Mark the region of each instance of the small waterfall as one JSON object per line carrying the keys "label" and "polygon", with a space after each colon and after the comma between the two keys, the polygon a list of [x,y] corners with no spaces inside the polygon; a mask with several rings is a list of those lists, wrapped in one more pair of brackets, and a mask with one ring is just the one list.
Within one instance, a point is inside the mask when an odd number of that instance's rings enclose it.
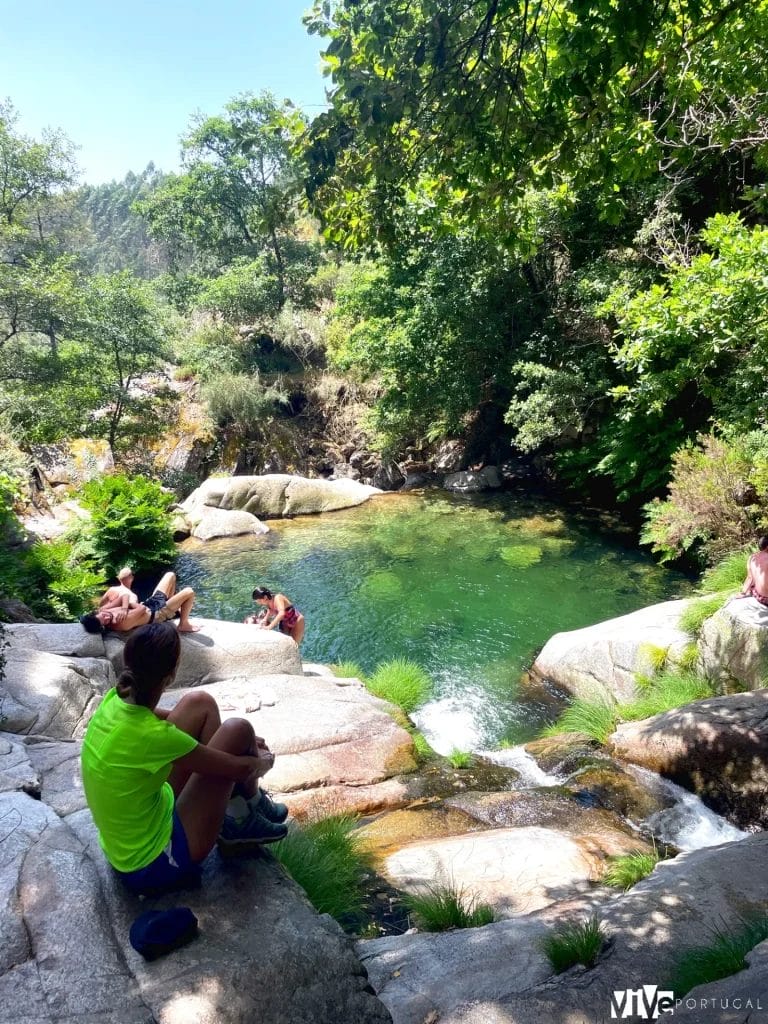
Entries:
{"label": "small waterfall", "polygon": [[478,755],[492,762],[513,768],[520,772],[520,777],[515,788],[520,789],[542,787],[550,787],[562,784],[564,780],[559,776],[548,773],[541,769],[533,757],[521,745],[498,750],[477,750]]}
{"label": "small waterfall", "polygon": [[671,801],[671,805],[651,815],[643,824],[659,841],[670,843],[684,852],[740,840],[747,837],[748,833],[735,827],[704,805],[698,796],[647,769],[627,764],[627,768],[646,789]]}
{"label": "small waterfall", "polygon": [[446,756],[456,750],[465,751],[476,750],[481,744],[481,737],[478,728],[476,711],[466,699],[450,696],[427,704],[411,715],[413,722],[423,734],[430,745],[437,753]]}

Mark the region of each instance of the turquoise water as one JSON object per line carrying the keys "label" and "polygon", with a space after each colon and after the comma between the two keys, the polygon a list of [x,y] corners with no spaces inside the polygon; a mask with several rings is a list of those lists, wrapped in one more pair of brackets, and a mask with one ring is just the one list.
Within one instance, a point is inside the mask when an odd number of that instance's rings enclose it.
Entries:
{"label": "turquoise water", "polygon": [[254,608],[249,594],[257,584],[285,593],[307,617],[303,659],[322,662],[355,661],[366,671],[397,655],[423,664],[436,682],[435,699],[422,717],[426,733],[456,732],[456,746],[465,749],[522,741],[537,732],[546,708],[520,692],[520,675],[552,633],[577,628],[686,593],[686,579],[663,570],[644,555],[597,530],[594,525],[542,503],[507,496],[467,498],[429,493],[382,495],[352,510],[274,522],[269,535],[183,545],[178,567],[180,581],[197,589],[197,614],[239,620]]}

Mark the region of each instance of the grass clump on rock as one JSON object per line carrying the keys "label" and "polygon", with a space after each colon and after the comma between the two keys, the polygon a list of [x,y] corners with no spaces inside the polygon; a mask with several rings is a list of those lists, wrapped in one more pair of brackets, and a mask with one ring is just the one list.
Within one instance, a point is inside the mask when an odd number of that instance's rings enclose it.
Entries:
{"label": "grass clump on rock", "polygon": [[469,767],[472,762],[472,753],[470,752],[454,749],[448,755],[448,760],[454,769],[464,769]]}
{"label": "grass clump on rock", "polygon": [[687,950],[678,959],[670,979],[670,985],[677,998],[681,998],[697,986],[710,983],[737,973],[747,968],[746,954],[768,937],[768,915],[745,923],[739,931],[730,933],[716,928],[712,934],[712,941],[707,945]]}
{"label": "grass clump on rock", "polygon": [[371,693],[398,706],[408,714],[427,701],[432,691],[432,682],[423,668],[416,663],[405,659],[397,658],[381,664],[365,682],[367,687]]}
{"label": "grass clump on rock", "polygon": [[556,929],[541,940],[541,948],[548,959],[555,973],[559,974],[579,963],[590,969],[594,965],[606,942],[606,936],[597,917],[593,916],[583,922],[566,925]]}
{"label": "grass clump on rock", "polygon": [[285,839],[273,847],[276,856],[290,875],[305,891],[310,901],[319,913],[327,913],[343,923],[359,918],[364,904],[362,878],[367,866],[367,855],[361,850],[354,834],[356,819],[348,815],[335,815],[299,826],[293,823]]}
{"label": "grass clump on rock", "polygon": [[638,850],[625,855],[612,857],[603,877],[603,882],[612,887],[627,891],[653,871],[656,865],[662,858],[661,853],[655,847],[649,851]]}
{"label": "grass clump on rock", "polygon": [[329,666],[334,676],[338,678],[355,678],[364,682],[365,676],[359,664],[350,660],[346,660]]}
{"label": "grass clump on rock", "polygon": [[541,735],[545,737],[565,733],[578,733],[585,734],[603,745],[616,726],[617,714],[616,706],[606,698],[597,698],[593,699],[575,698],[554,723],[543,730]]}
{"label": "grass clump on rock", "polygon": [[693,599],[682,613],[679,621],[680,629],[692,637],[697,638],[705,621],[717,612],[723,605],[726,596],[722,594],[715,595]]}
{"label": "grass clump on rock", "polygon": [[712,690],[709,682],[690,671],[667,671],[649,681],[647,686],[636,700],[620,705],[618,710],[621,718],[626,721],[641,720],[712,695]]}
{"label": "grass clump on rock", "polygon": [[406,907],[414,916],[419,927],[424,931],[433,932],[479,927],[492,923],[495,919],[495,912],[490,905],[479,901],[477,897],[470,894],[463,888],[451,884],[435,885],[426,887],[417,893],[406,895],[405,900]]}

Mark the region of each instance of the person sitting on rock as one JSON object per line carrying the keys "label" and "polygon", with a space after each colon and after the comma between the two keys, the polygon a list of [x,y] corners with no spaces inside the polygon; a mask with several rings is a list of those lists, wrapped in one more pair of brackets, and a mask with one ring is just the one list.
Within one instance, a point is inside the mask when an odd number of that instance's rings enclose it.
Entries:
{"label": "person sitting on rock", "polygon": [[761,605],[768,606],[768,536],[761,536],[758,542],[758,550],[749,557],[747,564],[747,576],[739,596],[744,597],[753,596]]}
{"label": "person sitting on rock", "polygon": [[109,588],[102,597],[98,605],[99,609],[110,609],[135,607],[139,603],[137,595],[133,592],[132,587],[134,576],[132,569],[126,566],[117,573],[118,584]]}
{"label": "person sitting on rock", "polygon": [[266,612],[265,616],[258,615],[256,623],[259,627],[270,630],[276,628],[288,635],[299,645],[305,633],[305,622],[303,614],[299,612],[286,596],[280,593],[275,594],[269,589],[262,587],[258,587],[253,590],[252,595],[253,600],[264,608]]}
{"label": "person sitting on rock", "polygon": [[170,712],[156,706],[176,674],[182,641],[172,624],[155,622],[134,632],[124,645],[124,667],[114,688],[107,693],[91,719],[83,741],[81,756],[83,787],[104,854],[122,882],[134,893],[149,895],[199,884],[201,863],[217,842],[223,855],[236,855],[285,838],[288,807],[272,801],[259,787],[259,781],[273,766],[274,756],[246,719],[232,718],[222,722],[217,702],[207,692],[193,691],[184,695]]}
{"label": "person sitting on rock", "polygon": [[110,629],[120,632],[126,632],[137,627],[155,622],[163,622],[174,617],[177,611],[180,617],[178,628],[179,632],[195,632],[199,630],[198,626],[191,623],[189,617],[195,596],[194,591],[188,587],[176,592],[176,575],[169,571],[161,579],[152,595],[132,608],[101,608],[80,617],[80,622],[88,633],[103,633]]}

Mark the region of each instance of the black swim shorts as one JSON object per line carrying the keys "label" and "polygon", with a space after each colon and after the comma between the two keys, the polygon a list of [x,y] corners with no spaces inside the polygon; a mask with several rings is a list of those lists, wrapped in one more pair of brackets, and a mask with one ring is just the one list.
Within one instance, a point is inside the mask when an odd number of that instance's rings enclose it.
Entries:
{"label": "black swim shorts", "polygon": [[156,590],[151,596],[142,602],[150,610],[150,624],[154,622],[156,614],[165,607],[167,600],[167,596],[160,590]]}

